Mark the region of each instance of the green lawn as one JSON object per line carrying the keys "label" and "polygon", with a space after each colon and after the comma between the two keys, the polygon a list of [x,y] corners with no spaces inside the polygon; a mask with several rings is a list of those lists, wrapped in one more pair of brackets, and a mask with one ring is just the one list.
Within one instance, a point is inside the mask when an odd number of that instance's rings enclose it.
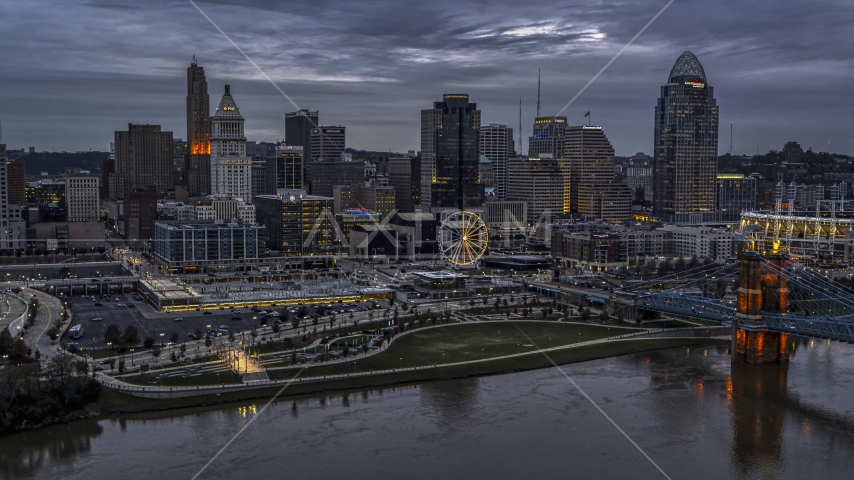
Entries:
{"label": "green lawn", "polygon": [[[162,380],[162,386],[191,386],[216,385],[219,380],[219,384],[237,384],[241,383],[239,375],[231,371],[226,371],[218,373],[208,373],[190,377],[177,376],[173,377],[164,377]],[[121,380],[127,383],[146,386],[161,386],[161,380],[155,374],[149,373],[126,376]]]}
{"label": "green lawn", "polygon": [[[608,337],[609,327],[582,324],[548,323],[519,321],[515,322],[487,322],[456,325],[439,328],[427,328],[399,338],[384,352],[367,358],[357,357],[355,368],[352,361],[313,366],[309,367],[310,375],[344,373],[353,371],[378,370],[393,368],[419,366],[467,361],[502,356],[536,350],[535,344],[541,348],[564,345]],[[271,378],[288,378],[293,373],[288,370],[268,371]],[[617,328],[611,328],[610,332],[616,335]],[[625,333],[631,330],[621,329]]]}

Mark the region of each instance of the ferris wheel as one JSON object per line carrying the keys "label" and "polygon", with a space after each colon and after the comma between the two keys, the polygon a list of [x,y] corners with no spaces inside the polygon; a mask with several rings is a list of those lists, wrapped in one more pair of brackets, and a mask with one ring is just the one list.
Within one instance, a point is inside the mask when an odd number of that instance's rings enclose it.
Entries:
{"label": "ferris wheel", "polygon": [[438,238],[443,258],[453,265],[461,266],[472,265],[478,261],[484,254],[488,243],[488,232],[485,223],[477,214],[466,211],[460,211],[450,215],[441,223]]}

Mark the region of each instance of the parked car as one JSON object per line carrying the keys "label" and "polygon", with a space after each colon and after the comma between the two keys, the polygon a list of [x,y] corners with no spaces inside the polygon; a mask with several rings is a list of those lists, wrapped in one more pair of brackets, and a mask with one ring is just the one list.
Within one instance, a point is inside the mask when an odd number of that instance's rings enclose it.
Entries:
{"label": "parked car", "polygon": [[237,316],[234,316],[230,319],[235,320],[241,320],[241,317]]}
{"label": "parked car", "polygon": [[178,317],[173,320],[176,322],[185,320],[183,318],[183,317]]}
{"label": "parked car", "polygon": [[92,318],[92,321],[101,321],[104,319],[101,317],[96,317]]}
{"label": "parked car", "polygon": [[209,311],[205,311],[204,310],[203,314],[209,315],[213,313]]}

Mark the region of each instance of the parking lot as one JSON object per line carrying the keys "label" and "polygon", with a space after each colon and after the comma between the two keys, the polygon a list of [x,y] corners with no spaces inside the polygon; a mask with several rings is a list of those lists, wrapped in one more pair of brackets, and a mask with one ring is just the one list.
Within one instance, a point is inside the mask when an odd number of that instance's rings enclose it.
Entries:
{"label": "parking lot", "polygon": [[[198,328],[203,332],[218,330],[218,326],[226,326],[228,330],[238,335],[242,332],[248,333],[253,327],[260,327],[263,315],[250,309],[201,311],[196,311],[167,314],[155,311],[152,307],[139,300],[134,300],[130,294],[114,294],[109,297],[84,298],[77,294],[71,299],[74,322],[83,325],[84,334],[82,338],[75,340],[84,348],[105,348],[104,334],[108,324],[116,324],[122,332],[129,325],[135,325],[142,340],[149,335],[159,343],[170,341],[173,332],[178,333],[178,343],[193,340],[191,336]],[[328,317],[330,309],[336,311],[340,321],[350,314],[369,310],[369,302],[348,304],[330,304],[323,316]],[[304,322],[310,323],[310,317],[317,313],[318,306],[307,306],[308,316]],[[282,307],[275,307],[275,311],[280,314],[278,320],[285,320]],[[287,307],[295,313],[298,307]],[[270,313],[271,308],[261,309]],[[65,336],[65,340],[73,341]],[[383,301],[383,307],[388,305]]]}

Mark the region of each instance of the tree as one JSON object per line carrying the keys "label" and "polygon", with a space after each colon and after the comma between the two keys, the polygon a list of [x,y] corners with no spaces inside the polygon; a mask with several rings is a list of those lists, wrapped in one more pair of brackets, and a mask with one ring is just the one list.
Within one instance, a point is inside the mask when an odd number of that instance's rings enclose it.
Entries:
{"label": "tree", "polygon": [[549,315],[553,314],[554,311],[552,306],[548,307],[547,310]]}
{"label": "tree", "polygon": [[603,308],[599,315],[599,321],[603,323],[609,319],[610,317],[606,310]]}
{"label": "tree", "polygon": [[110,358],[109,361],[109,363],[111,371],[114,370],[116,362],[116,359],[114,358]]}
{"label": "tree", "polygon": [[364,356],[366,356],[369,349],[367,344],[365,343],[363,344],[362,345],[362,349],[364,353]]}
{"label": "tree", "polygon": [[174,332],[174,330],[170,335],[170,342],[174,344],[178,342],[179,338],[179,336],[178,332]]}
{"label": "tree", "polygon": [[121,338],[121,331],[119,327],[115,324],[109,324],[106,328],[104,334],[104,342],[112,346],[113,345],[117,345]]}
{"label": "tree", "polygon": [[161,347],[159,346],[153,346],[150,351],[151,354],[155,359],[158,358],[162,351]]}
{"label": "tree", "polygon": [[204,333],[203,329],[201,327],[198,327],[194,329],[194,334],[193,338],[199,340],[203,337]]}
{"label": "tree", "polygon": [[622,312],[623,311],[619,312],[616,318],[617,324],[619,326],[621,326],[624,320],[624,316]]}
{"label": "tree", "polygon": [[170,353],[170,360],[173,362],[177,362],[178,360],[178,355],[173,351],[171,352]]}
{"label": "tree", "polygon": [[298,309],[296,314],[299,319],[301,319],[305,318],[308,314],[308,310],[306,306],[304,305],[300,305]]}
{"label": "tree", "polygon": [[280,326],[278,322],[275,322],[271,327],[272,332],[278,334],[278,333],[280,330]]}
{"label": "tree", "polygon": [[529,309],[525,308],[524,307],[522,313],[524,318],[527,318],[529,314]]}
{"label": "tree", "polygon": [[589,319],[591,314],[590,311],[586,308],[584,308],[581,312],[581,314],[580,315],[583,322],[587,322]]}
{"label": "tree", "polygon": [[0,356],[7,355],[10,353],[13,340],[10,332],[8,328],[4,328],[0,333]]}
{"label": "tree", "polygon": [[120,359],[118,365],[118,370],[119,375],[120,375],[124,374],[125,368],[125,361],[124,359]]}
{"label": "tree", "polygon": [[542,308],[542,314],[543,318],[547,318],[548,314],[548,309],[546,308]]}
{"label": "tree", "polygon": [[660,275],[664,275],[672,271],[673,269],[673,263],[668,259],[658,265],[658,274]]}
{"label": "tree", "polygon": [[53,326],[46,332],[52,343],[55,342],[59,335],[59,329],[55,326]]}
{"label": "tree", "polygon": [[186,344],[182,343],[179,348],[180,351],[182,356],[184,356],[186,352],[187,346],[186,348]]}
{"label": "tree", "polygon": [[681,272],[685,270],[686,268],[686,263],[684,259],[680,256],[676,261],[676,262],[673,267],[676,272]]}
{"label": "tree", "polygon": [[[229,331],[228,337],[228,341],[231,343],[233,343],[236,339],[235,335],[233,331]],[[206,346],[210,346],[208,345],[206,343]]]}
{"label": "tree", "polygon": [[[140,343],[138,330],[132,325],[128,325],[125,329],[122,335],[122,340],[128,343],[127,344],[132,346],[137,345]],[[153,337],[151,340],[153,346]],[[146,343],[148,340],[146,338]],[[146,348],[151,348],[147,346]]]}
{"label": "tree", "polygon": [[687,269],[692,269],[696,268],[700,266],[700,262],[697,256],[693,254],[687,266],[689,268]]}
{"label": "tree", "polygon": [[12,343],[10,349],[9,356],[10,360],[19,362],[27,359],[28,355],[28,348],[24,340],[20,338],[15,338]]}
{"label": "tree", "polygon": [[409,308],[409,304],[405,302],[404,301],[401,305],[401,309],[405,314]]}
{"label": "tree", "polygon": [[205,340],[204,344],[209,350],[212,344],[212,341],[210,337],[206,337]]}
{"label": "tree", "polygon": [[155,342],[153,337],[149,336],[147,336],[144,341],[143,344],[144,347],[149,349],[153,347]]}

